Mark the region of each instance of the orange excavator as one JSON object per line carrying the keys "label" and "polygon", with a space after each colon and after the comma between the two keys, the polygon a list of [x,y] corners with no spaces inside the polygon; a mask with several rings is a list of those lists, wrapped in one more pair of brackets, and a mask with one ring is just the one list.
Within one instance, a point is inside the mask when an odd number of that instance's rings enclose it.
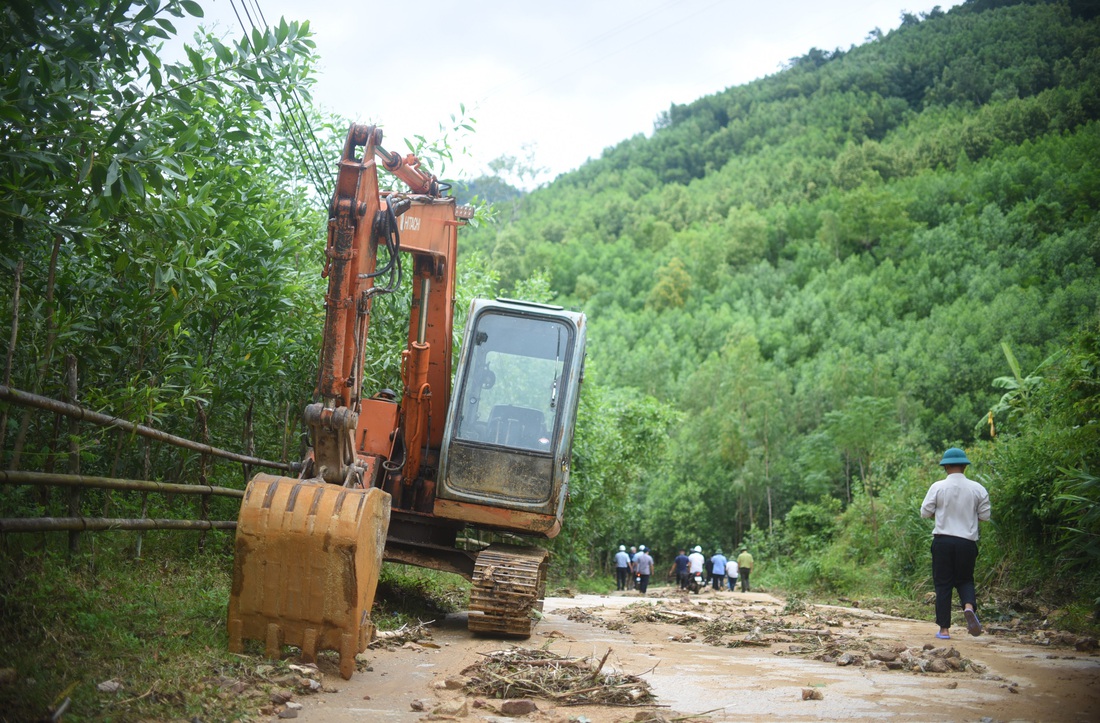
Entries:
{"label": "orange excavator", "polygon": [[[319,376],[314,401],[303,410],[312,444],[297,478],[257,473],[248,484],[239,514],[228,619],[230,650],[242,652],[245,639],[263,641],[269,657],[278,657],[284,644],[299,647],[304,661],[314,661],[319,650],[339,651],[341,674],[348,679],[355,670],[355,654],[364,650],[374,634],[370,616],[382,560],[458,573],[472,580],[468,628],[473,632],[509,637],[528,637],[545,589],[548,551],[528,544],[492,544],[463,549],[476,529],[507,534],[494,537],[522,541],[515,535],[552,538],[560,531],[567,494],[573,433],[584,362],[586,328],[584,315],[553,306],[508,300],[475,300],[471,305],[452,382],[457,233],[473,211],[445,195],[446,185],[419,168],[418,158],[385,151],[378,127],[353,124],[341,155],[329,219],[324,276],[328,279]],[[364,390],[369,324],[375,297],[403,289],[406,274],[412,278],[408,340],[401,354],[402,393]],[[379,191],[379,164],[409,187],[407,192]]]}

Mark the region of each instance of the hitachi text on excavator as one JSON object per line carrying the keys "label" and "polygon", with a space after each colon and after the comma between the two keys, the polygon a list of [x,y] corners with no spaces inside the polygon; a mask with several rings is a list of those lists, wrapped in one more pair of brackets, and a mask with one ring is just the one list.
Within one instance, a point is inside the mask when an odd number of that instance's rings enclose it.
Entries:
{"label": "hitachi text on excavator", "polygon": [[[402,157],[383,148],[380,128],[353,124],[341,155],[329,217],[324,276],[328,279],[319,376],[314,401],[303,410],[312,443],[297,478],[258,474],[249,481],[239,515],[228,617],[229,649],[241,653],[246,639],[264,641],[268,657],[278,657],[284,645],[299,646],[303,661],[314,661],[319,650],[338,650],[341,674],[348,679],[373,633],[370,613],[383,559],[461,574],[472,581],[468,629],[476,633],[527,638],[545,589],[548,552],[532,545],[492,544],[479,550],[462,549],[457,543],[473,529],[552,539],[560,530],[568,491],[571,449],[586,346],[585,316],[553,306],[506,300],[475,300],[470,308],[456,370],[452,373],[457,237],[472,209],[461,207],[412,155]],[[364,389],[364,364],[374,297],[399,289],[407,273],[413,285],[407,343],[401,354],[402,393]],[[408,192],[379,191],[378,163],[408,186]]]}

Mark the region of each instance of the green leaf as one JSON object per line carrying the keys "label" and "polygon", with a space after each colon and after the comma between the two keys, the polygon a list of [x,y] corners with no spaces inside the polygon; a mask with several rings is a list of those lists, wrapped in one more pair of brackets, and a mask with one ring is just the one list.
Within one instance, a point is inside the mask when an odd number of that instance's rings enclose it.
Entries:
{"label": "green leaf", "polygon": [[185,50],[188,57],[194,70],[197,74],[202,75],[205,73],[205,62],[201,54],[189,46],[185,46]]}
{"label": "green leaf", "polygon": [[192,0],[182,0],[181,5],[188,13],[194,17],[204,17],[204,11],[200,5]]}
{"label": "green leaf", "polygon": [[105,184],[106,189],[110,189],[115,183],[119,176],[119,165],[117,159],[112,159],[108,167],[104,186]]}
{"label": "green leaf", "polygon": [[5,102],[0,104],[0,119],[15,123],[21,123],[25,121],[24,116],[20,109]]}
{"label": "green leaf", "polygon": [[232,63],[233,59],[232,51],[215,38],[211,37],[210,42],[215,54],[222,62],[227,64]]}
{"label": "green leaf", "polygon": [[126,110],[120,118],[104,142],[104,147],[109,147],[114,145],[124,131],[127,123],[133,116],[138,109],[138,105],[133,105]]}

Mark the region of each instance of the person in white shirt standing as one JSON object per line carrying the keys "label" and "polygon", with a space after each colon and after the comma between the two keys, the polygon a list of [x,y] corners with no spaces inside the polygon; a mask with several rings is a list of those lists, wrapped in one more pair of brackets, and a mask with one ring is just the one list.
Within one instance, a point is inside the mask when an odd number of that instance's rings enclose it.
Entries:
{"label": "person in white shirt standing", "polygon": [[967,478],[964,473],[970,462],[962,449],[952,447],[945,452],[940,463],[948,477],[933,484],[924,498],[920,511],[923,518],[935,518],[931,551],[933,580],[936,597],[936,621],[940,628],[935,637],[941,639],[950,639],[951,612],[953,591],[957,589],[963,608],[969,634],[976,636],[983,632],[976,610],[976,594],[974,582],[974,570],[978,554],[979,522],[991,519],[991,510],[988,492],[981,484]]}
{"label": "person in white shirt standing", "polygon": [[626,589],[628,575],[630,571],[631,562],[630,557],[626,552],[626,545],[620,545],[617,552],[614,557],[616,566],[616,583],[618,592]]}
{"label": "person in white shirt standing", "polygon": [[731,556],[727,562],[726,567],[726,573],[729,590],[734,592],[737,582],[739,573],[737,561]]}

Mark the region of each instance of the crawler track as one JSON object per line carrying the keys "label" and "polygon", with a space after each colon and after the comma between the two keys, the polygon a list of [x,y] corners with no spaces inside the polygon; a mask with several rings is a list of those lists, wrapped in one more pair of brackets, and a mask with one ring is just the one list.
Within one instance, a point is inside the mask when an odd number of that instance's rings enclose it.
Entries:
{"label": "crawler track", "polygon": [[535,621],[531,610],[541,610],[545,593],[546,575],[549,553],[542,549],[499,544],[491,546],[478,554],[475,563],[468,627],[471,632],[522,638],[529,638]]}

